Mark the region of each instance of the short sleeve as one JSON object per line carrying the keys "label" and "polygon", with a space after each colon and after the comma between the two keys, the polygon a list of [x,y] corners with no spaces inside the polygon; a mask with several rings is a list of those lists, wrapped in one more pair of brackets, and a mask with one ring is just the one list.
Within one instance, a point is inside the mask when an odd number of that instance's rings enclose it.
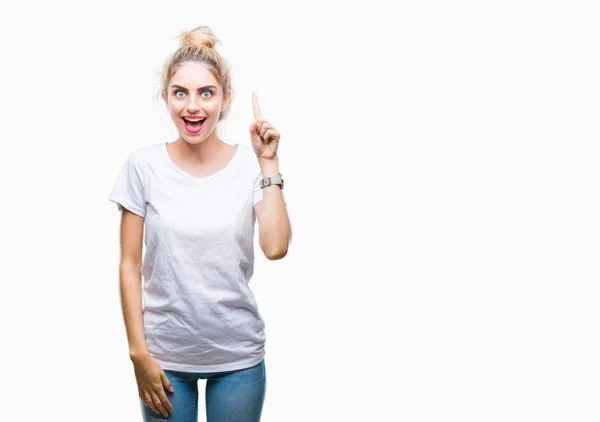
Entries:
{"label": "short sleeve", "polygon": [[119,174],[113,189],[109,196],[109,200],[117,204],[119,212],[123,207],[138,215],[145,217],[146,213],[147,205],[140,164],[133,153],[127,159]]}
{"label": "short sleeve", "polygon": [[255,178],[254,184],[253,205],[256,205],[256,203],[263,199],[263,194],[262,189],[260,186],[260,181],[262,178],[262,173],[259,169],[259,171]]}

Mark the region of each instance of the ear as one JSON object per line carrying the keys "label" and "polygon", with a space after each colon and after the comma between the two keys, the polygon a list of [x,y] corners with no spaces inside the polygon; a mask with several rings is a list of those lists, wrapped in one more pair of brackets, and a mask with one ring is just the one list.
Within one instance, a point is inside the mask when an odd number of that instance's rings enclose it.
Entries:
{"label": "ear", "polygon": [[163,100],[165,103],[165,105],[168,105],[168,103],[166,91],[163,90],[161,95]]}

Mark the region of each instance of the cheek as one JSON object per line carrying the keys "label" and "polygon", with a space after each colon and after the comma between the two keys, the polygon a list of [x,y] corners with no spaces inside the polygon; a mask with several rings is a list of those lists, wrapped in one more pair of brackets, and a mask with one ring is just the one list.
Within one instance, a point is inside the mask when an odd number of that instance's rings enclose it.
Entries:
{"label": "cheek", "polygon": [[221,101],[214,101],[209,104],[211,105],[207,106],[207,108],[210,112],[212,115],[218,114],[222,105]]}
{"label": "cheek", "polygon": [[179,119],[179,116],[181,112],[181,108],[176,105],[172,104],[169,107],[169,111],[173,119]]}

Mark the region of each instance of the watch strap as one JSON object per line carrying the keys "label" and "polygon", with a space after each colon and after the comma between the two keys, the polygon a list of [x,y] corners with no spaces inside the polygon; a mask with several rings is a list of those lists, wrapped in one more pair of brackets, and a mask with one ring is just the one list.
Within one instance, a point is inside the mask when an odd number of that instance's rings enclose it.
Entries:
{"label": "watch strap", "polygon": [[280,185],[281,189],[283,189],[284,185],[284,183],[281,172],[279,175],[267,177],[260,180],[260,185],[261,189],[267,186],[276,184]]}

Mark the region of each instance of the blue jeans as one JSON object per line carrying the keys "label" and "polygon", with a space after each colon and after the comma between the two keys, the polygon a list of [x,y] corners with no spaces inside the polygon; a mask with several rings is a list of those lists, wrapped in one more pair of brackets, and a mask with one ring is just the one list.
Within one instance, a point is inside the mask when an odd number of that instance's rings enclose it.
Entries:
{"label": "blue jeans", "polygon": [[266,390],[266,371],[264,358],[260,363],[252,367],[239,370],[207,373],[199,373],[163,370],[173,387],[174,392],[165,389],[167,397],[173,408],[173,413],[169,413],[167,418],[160,413],[156,413],[139,398],[144,422],[168,421],[177,422],[198,422],[198,379],[206,379],[205,397],[207,422],[259,422],[261,416]]}

